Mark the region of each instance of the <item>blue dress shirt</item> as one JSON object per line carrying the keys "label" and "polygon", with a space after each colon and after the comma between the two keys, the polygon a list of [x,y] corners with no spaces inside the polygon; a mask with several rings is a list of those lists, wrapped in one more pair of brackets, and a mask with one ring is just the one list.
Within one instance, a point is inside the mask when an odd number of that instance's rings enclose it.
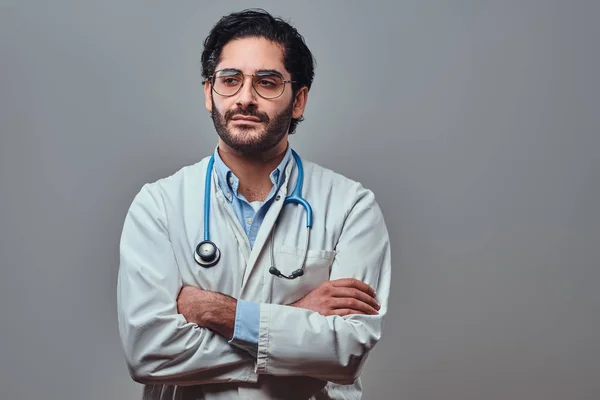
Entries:
{"label": "blue dress shirt", "polygon": [[[288,148],[281,163],[271,172],[270,177],[273,187],[264,202],[248,202],[238,190],[239,186],[239,180],[220,157],[217,148],[214,153],[214,169],[217,175],[219,188],[224,193],[227,200],[232,206],[235,213],[249,240],[252,249],[260,227],[277,191],[285,181],[285,169],[291,158],[291,148],[288,144]],[[256,357],[258,345],[260,320],[260,307],[258,303],[238,299],[237,303],[234,334],[229,342],[246,350]]]}

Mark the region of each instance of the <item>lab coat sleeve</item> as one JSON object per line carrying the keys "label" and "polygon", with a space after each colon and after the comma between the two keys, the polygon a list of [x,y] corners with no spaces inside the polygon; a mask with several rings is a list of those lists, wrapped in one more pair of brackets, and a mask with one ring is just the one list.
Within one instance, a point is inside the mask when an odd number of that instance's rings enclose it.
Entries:
{"label": "lab coat sleeve", "polygon": [[132,378],[139,383],[150,384],[188,385],[228,382],[256,382],[255,361],[247,352],[229,345],[226,339],[210,330],[188,322],[177,310],[176,299],[182,287],[182,281],[171,244],[165,210],[159,188],[150,184],[143,187],[132,202],[125,219],[120,244],[120,262],[117,287],[118,325],[127,364]]}
{"label": "lab coat sleeve", "polygon": [[381,338],[384,318],[387,312],[391,273],[391,255],[387,229],[381,212],[372,192],[360,187],[357,191],[357,198],[346,217],[336,249],[337,253],[332,265],[330,279],[355,278],[368,284],[375,289],[381,308],[378,315],[324,316],[312,311],[285,305],[261,304],[260,313],[260,333],[257,363],[257,373],[281,376],[308,376],[341,384],[352,384],[360,374],[369,353]]}

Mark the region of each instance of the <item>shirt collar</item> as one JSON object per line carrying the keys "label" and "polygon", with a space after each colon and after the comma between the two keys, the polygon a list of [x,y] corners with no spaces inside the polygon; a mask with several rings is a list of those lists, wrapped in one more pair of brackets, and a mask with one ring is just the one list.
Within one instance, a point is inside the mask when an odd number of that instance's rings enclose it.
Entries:
{"label": "shirt collar", "polygon": [[[219,155],[218,146],[214,150],[214,169],[217,175],[219,188],[225,193],[230,191],[237,196],[238,194],[239,180],[227,165],[223,161]],[[288,143],[286,152],[281,162],[270,174],[270,180],[276,188],[278,190],[285,181],[285,170],[292,156],[291,147]],[[227,198],[231,202],[231,196]]]}

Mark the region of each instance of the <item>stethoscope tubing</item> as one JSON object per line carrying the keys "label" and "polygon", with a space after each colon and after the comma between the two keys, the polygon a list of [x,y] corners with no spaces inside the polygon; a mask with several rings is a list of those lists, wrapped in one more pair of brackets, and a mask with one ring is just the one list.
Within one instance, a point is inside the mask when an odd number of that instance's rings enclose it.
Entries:
{"label": "stethoscope tubing", "polygon": [[[294,279],[303,275],[304,273],[303,267],[307,257],[310,234],[313,222],[313,215],[312,208],[307,200],[302,197],[302,193],[304,176],[304,170],[302,162],[298,154],[293,150],[291,151],[297,165],[297,180],[294,188],[291,194],[284,199],[283,206],[290,204],[297,204],[303,207],[306,212],[306,222],[307,232],[302,262],[299,269],[294,271],[288,276],[281,273],[274,265],[273,242],[274,233],[276,225],[274,224],[271,234],[270,253],[270,259],[271,265],[269,272],[276,276],[290,279]],[[204,240],[197,245],[194,255],[196,262],[201,266],[207,268],[211,267],[217,264],[220,258],[221,253],[218,247],[214,243],[210,241],[210,200],[212,176],[214,161],[214,155],[212,155],[208,162],[205,180],[204,219]],[[206,248],[207,244],[213,250],[203,257],[201,249]]]}

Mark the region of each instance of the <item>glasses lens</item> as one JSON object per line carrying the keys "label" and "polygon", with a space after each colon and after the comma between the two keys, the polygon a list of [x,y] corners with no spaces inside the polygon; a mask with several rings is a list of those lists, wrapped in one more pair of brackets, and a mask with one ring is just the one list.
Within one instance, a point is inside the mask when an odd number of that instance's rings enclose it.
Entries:
{"label": "glasses lens", "polygon": [[219,71],[214,75],[213,82],[213,87],[216,92],[221,95],[225,96],[229,96],[235,94],[243,83],[243,75],[237,72],[233,71]]}
{"label": "glasses lens", "polygon": [[254,87],[258,94],[266,98],[274,98],[279,96],[283,93],[284,87],[284,82],[281,76],[274,74],[260,74],[255,76],[253,81]]}

